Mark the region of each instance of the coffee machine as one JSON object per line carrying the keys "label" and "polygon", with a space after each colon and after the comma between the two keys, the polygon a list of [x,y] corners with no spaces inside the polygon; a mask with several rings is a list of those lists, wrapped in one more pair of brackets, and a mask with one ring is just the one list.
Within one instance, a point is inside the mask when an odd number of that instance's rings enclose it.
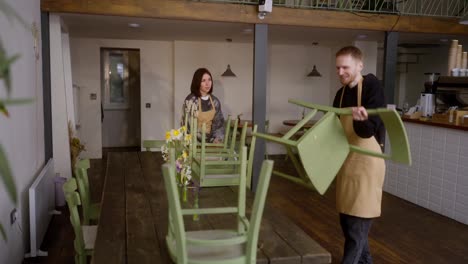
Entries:
{"label": "coffee machine", "polygon": [[424,88],[425,86],[424,92],[421,93],[420,99],[420,103],[422,115],[424,117],[432,117],[433,113],[434,113],[435,103],[435,94],[437,85],[436,84],[438,79],[440,75],[440,73],[425,73],[425,79]]}
{"label": "coffee machine", "polygon": [[423,118],[424,117],[432,117],[432,116],[434,112],[434,102],[435,98],[434,94],[430,93],[428,93],[422,92],[420,98],[420,105]]}

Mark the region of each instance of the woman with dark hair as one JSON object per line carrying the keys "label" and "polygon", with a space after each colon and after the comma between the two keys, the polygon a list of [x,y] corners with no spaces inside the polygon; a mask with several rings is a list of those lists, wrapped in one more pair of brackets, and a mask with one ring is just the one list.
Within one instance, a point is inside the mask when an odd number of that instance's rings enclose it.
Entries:
{"label": "woman with dark hair", "polygon": [[201,132],[202,124],[206,122],[206,133],[208,142],[217,143],[221,143],[224,138],[224,119],[219,99],[212,94],[213,90],[212,74],[205,68],[199,68],[194,73],[190,89],[191,93],[186,98],[184,102],[182,124],[185,120],[186,110],[189,104],[195,105],[197,109],[198,131]]}

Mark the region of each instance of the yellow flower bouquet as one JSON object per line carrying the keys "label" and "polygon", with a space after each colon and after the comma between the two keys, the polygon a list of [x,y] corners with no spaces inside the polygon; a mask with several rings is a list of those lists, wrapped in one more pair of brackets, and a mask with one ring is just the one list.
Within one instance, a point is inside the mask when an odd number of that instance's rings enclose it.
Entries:
{"label": "yellow flower bouquet", "polygon": [[161,147],[161,151],[164,161],[168,161],[170,159],[169,154],[169,149],[174,148],[176,156],[175,159],[176,173],[177,181],[178,185],[184,188],[183,199],[185,202],[187,199],[186,194],[187,186],[191,183],[192,175],[191,177],[190,152],[191,140],[191,135],[187,133],[187,129],[184,125],[178,129],[174,129],[167,131],[165,136],[166,144]]}

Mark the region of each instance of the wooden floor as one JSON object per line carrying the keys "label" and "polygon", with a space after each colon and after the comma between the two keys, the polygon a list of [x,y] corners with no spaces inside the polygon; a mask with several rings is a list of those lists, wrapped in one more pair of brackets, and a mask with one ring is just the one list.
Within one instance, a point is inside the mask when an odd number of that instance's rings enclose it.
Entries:
{"label": "wooden floor", "polygon": [[[468,226],[415,205],[393,196],[385,193],[383,199],[383,216],[375,221],[370,232],[370,246],[375,263],[468,263]],[[332,254],[333,263],[338,263],[341,258],[343,240],[337,214],[334,207],[335,200],[333,186],[323,197],[307,189],[277,177],[273,177],[270,187],[267,202],[271,206],[280,210],[302,228],[313,238]],[[44,257],[24,260],[24,264],[35,263],[47,264],[68,263],[73,263],[73,232],[69,223],[66,209],[63,214],[54,217],[47,233],[46,239],[41,248],[49,252],[49,257]],[[106,158],[102,160],[92,160],[89,173],[93,199],[99,199],[101,195],[104,179],[106,164]],[[276,159],[276,167],[282,170],[291,170],[289,164],[281,159]]]}

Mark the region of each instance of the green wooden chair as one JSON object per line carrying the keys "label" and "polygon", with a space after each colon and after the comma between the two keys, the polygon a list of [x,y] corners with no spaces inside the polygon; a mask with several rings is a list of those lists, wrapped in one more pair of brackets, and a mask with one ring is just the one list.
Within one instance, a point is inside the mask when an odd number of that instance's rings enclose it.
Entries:
{"label": "green wooden chair", "polygon": [[[235,129],[232,128],[233,124],[233,122],[238,122],[235,120],[233,121],[230,115],[228,115],[228,117],[225,121],[225,136],[223,142],[219,143],[207,143],[207,144],[210,148],[209,152],[210,151],[218,152],[221,149],[226,150],[230,145],[230,140],[232,136],[231,132],[236,131],[237,125],[235,125]],[[190,127],[191,129],[190,134],[192,134],[192,140],[196,140],[197,139],[198,123],[197,118],[194,116],[189,116],[191,117],[186,116],[184,123],[186,127]]]}
{"label": "green wooden chair", "polygon": [[[192,161],[192,175],[198,183],[200,187],[230,186],[239,184],[240,174],[241,160],[245,158],[249,160],[249,179],[252,169],[252,165],[253,159],[247,157],[247,152],[243,154],[242,149],[245,145],[245,138],[247,126],[244,126],[241,135],[241,139],[238,145],[239,149],[235,149],[235,144],[234,139],[231,143],[231,147],[227,151],[215,152],[207,152],[208,146],[207,148],[205,137],[205,124],[202,127],[202,140],[199,153],[192,153],[191,159]],[[250,152],[254,151],[254,145],[250,147]],[[252,153],[249,157],[253,157]]]}
{"label": "green wooden chair", "polygon": [[70,221],[72,225],[74,231],[75,237],[74,241],[75,257],[75,264],[87,264],[87,256],[93,256],[94,245],[96,237],[97,230],[97,226],[82,225],[80,220],[80,216],[78,210],[78,206],[81,205],[81,201],[80,196],[77,191],[77,183],[74,178],[70,178],[63,186],[63,189],[66,199],[70,214]]}
{"label": "green wooden chair", "polygon": [[[171,219],[168,233],[166,239],[167,248],[173,261],[178,264],[249,264],[256,263],[256,258],[258,238],[263,211],[273,165],[273,161],[264,161],[262,167],[257,191],[252,209],[250,220],[246,218],[246,161],[244,153],[241,171],[241,178],[239,188],[238,203],[237,207],[201,208],[191,209],[182,209],[181,207],[177,184],[175,180],[175,171],[170,164],[163,165],[163,170],[164,180],[168,198],[170,219]],[[183,215],[209,215],[211,214],[236,214],[238,221],[237,226],[230,230],[213,230],[185,231]],[[247,152],[245,147],[244,147],[242,152]]]}
{"label": "green wooden chair", "polygon": [[[238,120],[232,120],[229,115],[225,126],[225,134],[224,139],[222,143],[215,143],[205,142],[205,153],[211,153],[228,154],[233,153],[234,149],[236,145],[237,135]],[[201,152],[201,146],[196,136],[192,136],[192,150],[193,156]],[[191,121],[192,135],[197,135],[198,133],[197,119],[192,117]],[[202,137],[206,138],[206,134],[202,132]]]}
{"label": "green wooden chair", "polygon": [[75,175],[81,199],[83,218],[83,223],[89,226],[90,220],[97,221],[99,220],[101,204],[99,203],[91,203],[90,186],[87,171],[90,167],[90,163],[89,159],[82,159],[76,163],[75,168]]}
{"label": "green wooden chair", "polygon": [[[373,152],[356,146],[350,145],[347,140],[345,133],[338,116],[341,115],[352,115],[351,109],[347,108],[336,108],[318,105],[295,100],[289,100],[289,102],[305,107],[313,109],[295,126],[282,137],[275,137],[267,134],[255,133],[255,136],[284,145],[285,145],[294,165],[298,171],[300,177],[296,177],[275,171],[274,174],[278,175],[308,187],[314,188],[321,194],[325,193],[331,183],[346,159],[350,151],[356,152],[362,154],[387,159],[397,162],[410,165],[411,163],[411,154],[405,129],[400,117],[394,110],[384,109],[367,109],[369,115],[379,115],[383,122],[387,131],[392,150],[390,154]],[[325,114],[313,127],[309,129],[297,140],[292,140],[291,137],[305,125],[318,111],[326,112]],[[293,150],[297,151],[300,161],[292,153]]]}
{"label": "green wooden chair", "polygon": [[162,146],[166,143],[165,140],[143,140],[142,142],[142,146],[145,150],[146,151],[151,151],[151,149],[156,149],[160,150]]}

